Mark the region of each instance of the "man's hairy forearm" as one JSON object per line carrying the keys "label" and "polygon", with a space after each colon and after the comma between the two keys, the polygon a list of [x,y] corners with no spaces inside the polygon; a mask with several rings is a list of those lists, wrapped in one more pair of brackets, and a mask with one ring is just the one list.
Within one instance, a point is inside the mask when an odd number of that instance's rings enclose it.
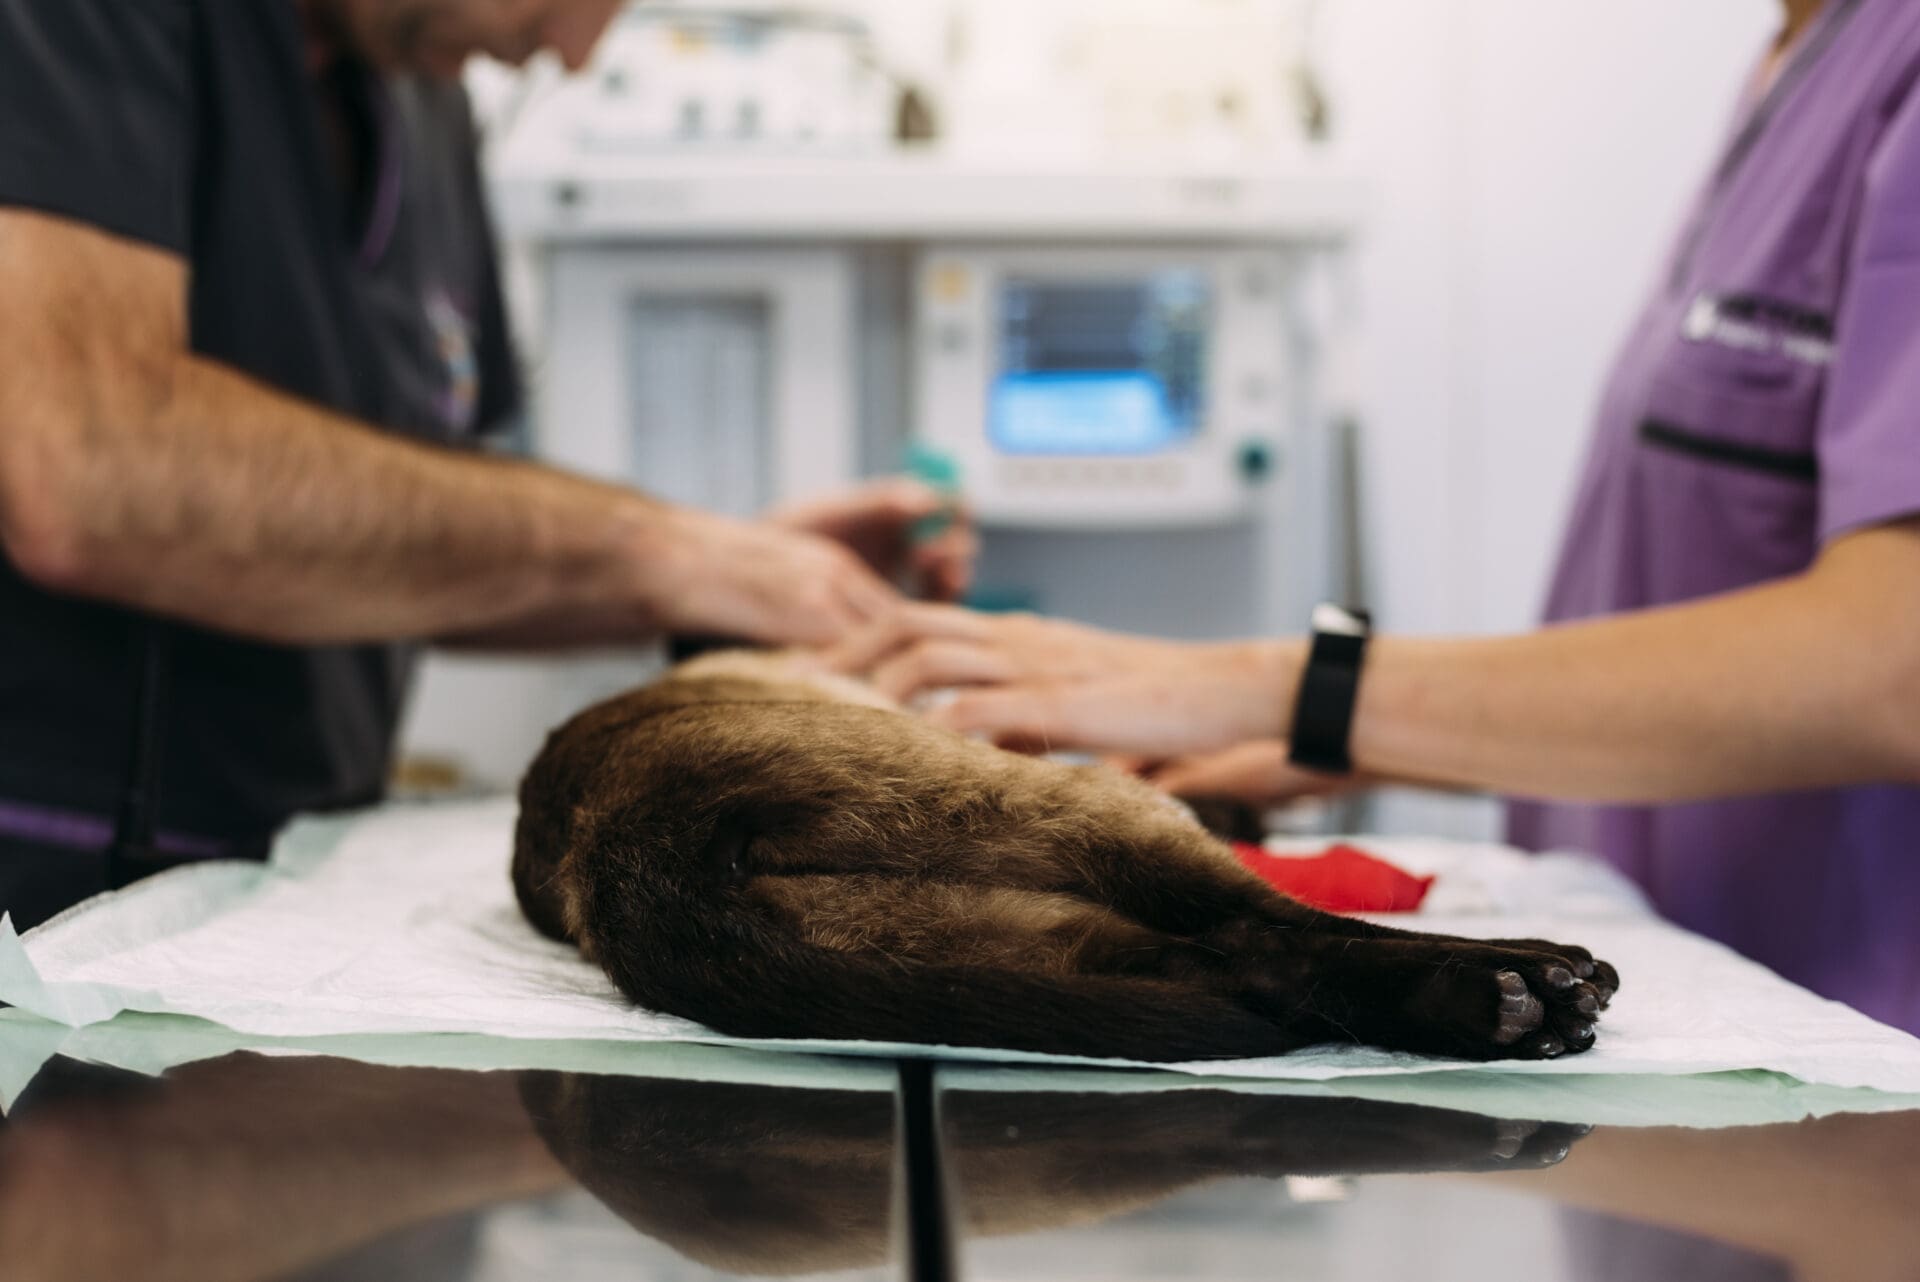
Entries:
{"label": "man's hairy forearm", "polygon": [[43,468],[64,523],[48,569],[56,587],[263,639],[320,643],[472,632],[542,612],[590,608],[603,618],[621,613],[633,635],[649,628],[639,567],[667,548],[668,510],[639,496],[529,464],[455,451],[384,435],[266,388],[212,361],[181,355],[164,376],[165,394],[144,413],[97,400],[58,464]]}
{"label": "man's hairy forearm", "polygon": [[1553,798],[1646,804],[1880,781],[1920,781],[1920,531],[1892,527],[1842,541],[1814,570],[1794,580],[1693,604],[1496,639],[1448,640],[1381,639],[1369,659],[1355,724],[1354,755],[1366,772],[1405,780]]}
{"label": "man's hairy forearm", "polygon": [[[572,608],[544,609],[477,628],[467,628],[434,636],[435,646],[455,652],[488,652],[533,656],[575,651],[629,647],[636,639],[635,612],[631,607],[585,606]],[[652,616],[647,615],[647,633],[661,630],[652,626]]]}
{"label": "man's hairy forearm", "polygon": [[704,514],[537,466],[410,442],[294,399],[189,351],[187,264],[177,256],[81,224],[0,206],[0,548],[19,571],[53,592],[94,597],[264,640],[309,644],[451,637],[542,644],[627,641],[674,626],[785,644],[826,642],[892,604],[893,593],[846,549],[828,540]]}

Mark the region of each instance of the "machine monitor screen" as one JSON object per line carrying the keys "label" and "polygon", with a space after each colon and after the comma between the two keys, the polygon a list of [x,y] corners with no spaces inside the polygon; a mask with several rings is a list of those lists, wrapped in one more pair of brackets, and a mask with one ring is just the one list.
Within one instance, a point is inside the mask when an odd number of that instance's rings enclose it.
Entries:
{"label": "machine monitor screen", "polygon": [[1002,286],[998,369],[989,400],[989,438],[1004,453],[1076,456],[1157,453],[1190,439],[1204,423],[1211,302],[1210,276],[1199,270],[1168,270],[1127,280],[1008,278]]}

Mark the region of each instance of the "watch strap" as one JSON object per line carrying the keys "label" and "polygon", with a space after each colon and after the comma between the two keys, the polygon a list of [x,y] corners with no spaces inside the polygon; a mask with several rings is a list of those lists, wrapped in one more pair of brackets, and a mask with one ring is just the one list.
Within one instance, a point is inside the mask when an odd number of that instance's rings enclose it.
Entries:
{"label": "watch strap", "polygon": [[1350,741],[1364,659],[1371,632],[1371,618],[1366,612],[1324,605],[1315,610],[1312,649],[1298,688],[1290,744],[1290,760],[1296,766],[1322,774],[1344,775],[1353,772]]}

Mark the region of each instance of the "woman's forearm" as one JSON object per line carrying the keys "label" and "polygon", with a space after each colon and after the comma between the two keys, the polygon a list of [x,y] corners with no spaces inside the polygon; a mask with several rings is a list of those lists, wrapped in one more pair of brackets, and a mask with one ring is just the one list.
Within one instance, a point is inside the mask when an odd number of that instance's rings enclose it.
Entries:
{"label": "woman's forearm", "polygon": [[1683,606],[1560,627],[1511,638],[1457,640],[1379,639],[1369,656],[1355,720],[1353,754],[1362,771],[1397,779],[1569,800],[1654,803],[1877,782],[1920,782],[1920,527],[1878,529],[1842,541],[1812,570],[1796,579]]}

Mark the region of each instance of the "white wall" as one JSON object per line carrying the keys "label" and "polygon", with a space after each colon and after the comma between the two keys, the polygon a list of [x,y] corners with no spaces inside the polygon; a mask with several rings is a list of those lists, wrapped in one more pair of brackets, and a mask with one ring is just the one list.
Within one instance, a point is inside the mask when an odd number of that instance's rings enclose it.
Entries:
{"label": "white wall", "polygon": [[1360,268],[1365,309],[1361,393],[1367,419],[1378,600],[1390,626],[1410,630],[1479,631],[1523,627],[1536,613],[1600,380],[1694,186],[1711,162],[1745,75],[1777,14],[1772,0],[1628,0],[1574,5],[1530,0],[1331,0],[1323,16],[1324,49],[1344,140],[1357,170],[1378,182],[1379,202]]}
{"label": "white wall", "polygon": [[[1537,616],[1601,380],[1694,188],[1710,165],[1743,81],[1778,14],[1772,0],[1631,0],[1581,4],[1532,0],[1331,0],[1321,21],[1341,134],[1356,169],[1378,183],[1378,206],[1358,267],[1364,312],[1356,386],[1364,422],[1371,573],[1384,626],[1398,631],[1467,633],[1523,629]],[[1392,829],[1491,836],[1498,821],[1492,805],[1393,796],[1376,818]]]}

